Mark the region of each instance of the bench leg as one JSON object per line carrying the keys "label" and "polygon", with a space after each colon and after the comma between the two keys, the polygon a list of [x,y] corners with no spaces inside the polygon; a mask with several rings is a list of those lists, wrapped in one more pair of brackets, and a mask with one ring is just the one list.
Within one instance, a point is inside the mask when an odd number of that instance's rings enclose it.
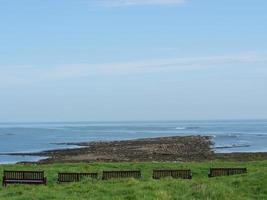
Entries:
{"label": "bench leg", "polygon": [[5,181],[3,179],[2,186],[5,187],[7,186],[5,185],[7,185]]}

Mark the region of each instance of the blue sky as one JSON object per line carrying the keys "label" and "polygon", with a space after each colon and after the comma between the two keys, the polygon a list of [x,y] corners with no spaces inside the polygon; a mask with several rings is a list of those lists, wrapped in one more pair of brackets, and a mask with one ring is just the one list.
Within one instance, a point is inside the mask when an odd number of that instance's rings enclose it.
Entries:
{"label": "blue sky", "polygon": [[221,1],[205,0],[69,0],[23,0],[2,0],[0,4],[0,121],[61,121],[136,120],[176,120],[199,119],[267,119],[267,0],[225,0]]}

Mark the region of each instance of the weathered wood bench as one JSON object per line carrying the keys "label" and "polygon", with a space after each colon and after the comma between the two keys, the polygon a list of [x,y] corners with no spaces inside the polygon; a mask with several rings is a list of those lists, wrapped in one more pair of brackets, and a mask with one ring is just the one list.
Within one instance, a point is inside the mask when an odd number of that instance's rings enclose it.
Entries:
{"label": "weathered wood bench", "polygon": [[5,170],[3,174],[3,186],[5,186],[8,184],[46,184],[46,179],[44,176],[44,171],[9,171]]}
{"label": "weathered wood bench", "polygon": [[84,178],[89,178],[96,179],[98,178],[98,174],[96,173],[58,173],[58,183],[63,183],[74,182],[78,182],[82,180]]}
{"label": "weathered wood bench", "polygon": [[128,170],[126,171],[103,171],[102,179],[104,180],[113,179],[130,178],[141,178],[141,171],[139,170]]}
{"label": "weathered wood bench", "polygon": [[208,176],[210,177],[223,176],[228,176],[232,175],[239,174],[247,173],[247,169],[245,168],[210,168]]}
{"label": "weathered wood bench", "polygon": [[162,169],[160,170],[156,169],[158,170],[153,170],[153,179],[158,179],[166,177],[171,177],[176,179],[180,178],[185,179],[192,179],[192,174],[191,170],[172,170]]}

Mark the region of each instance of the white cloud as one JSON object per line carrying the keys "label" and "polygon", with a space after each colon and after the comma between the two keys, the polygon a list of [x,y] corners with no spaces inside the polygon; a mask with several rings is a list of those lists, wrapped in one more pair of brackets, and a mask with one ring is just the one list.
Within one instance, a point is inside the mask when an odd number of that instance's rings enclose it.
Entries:
{"label": "white cloud", "polygon": [[267,53],[243,53],[243,54],[202,57],[173,58],[171,59],[127,62],[126,62],[95,64],[82,64],[70,65],[43,67],[21,66],[16,66],[10,67],[0,66],[0,84],[14,84],[37,81],[57,80],[74,78],[85,77],[92,75],[116,75],[146,73],[151,73],[161,71],[170,71],[201,70],[207,68],[221,68],[227,66],[234,66],[237,64],[249,64],[253,67],[258,63],[267,63]]}
{"label": "white cloud", "polygon": [[147,5],[179,5],[185,2],[185,0],[97,0],[92,2],[98,6],[113,7],[130,6]]}

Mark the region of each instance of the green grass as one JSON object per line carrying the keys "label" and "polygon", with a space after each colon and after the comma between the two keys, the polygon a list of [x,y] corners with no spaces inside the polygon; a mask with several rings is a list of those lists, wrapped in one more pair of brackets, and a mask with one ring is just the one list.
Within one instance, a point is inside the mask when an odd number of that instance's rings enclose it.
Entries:
{"label": "green grass", "polygon": [[[260,199],[262,200],[267,199],[267,161],[247,162],[230,162],[215,161],[211,162],[172,163],[97,163],[89,164],[85,163],[69,164],[26,165],[0,165],[0,176],[2,177],[3,169],[10,170],[44,170],[48,179],[48,186],[20,185],[11,185],[6,188],[0,187],[0,200],[7,200],[12,199],[21,200],[48,200],[52,199],[69,200],[91,199],[96,200],[115,200],[126,199],[130,200],[157,199],[161,200],[176,199],[183,200],[198,199],[214,200],[218,199],[233,200],[244,200],[249,199],[253,200]],[[58,172],[97,172],[101,173],[102,170],[109,170],[112,169],[141,169],[143,177],[141,180],[130,179],[124,180],[113,180],[109,181],[95,180],[86,180],[78,183],[64,184],[60,185],[56,183]],[[172,179],[154,180],[151,177],[153,168],[160,168],[191,169],[193,173],[193,180],[176,180]],[[227,177],[208,178],[207,175],[209,167],[248,167],[248,173],[243,175],[238,175]]]}

